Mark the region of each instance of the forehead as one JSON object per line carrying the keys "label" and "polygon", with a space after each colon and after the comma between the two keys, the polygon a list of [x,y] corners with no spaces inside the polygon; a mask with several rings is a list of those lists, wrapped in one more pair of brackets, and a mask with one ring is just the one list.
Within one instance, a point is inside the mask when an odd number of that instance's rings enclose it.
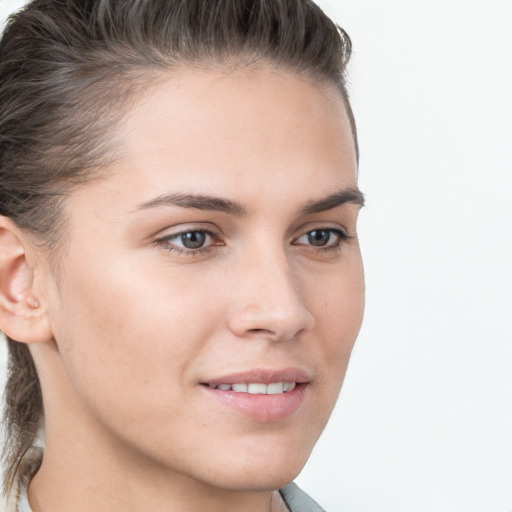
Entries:
{"label": "forehead", "polygon": [[293,161],[293,152],[305,158],[308,148],[316,147],[334,155],[345,165],[355,169],[355,152],[350,126],[342,97],[334,85],[313,83],[296,74],[269,68],[241,68],[233,71],[217,70],[202,71],[187,69],[160,79],[139,97],[115,129],[115,139],[119,145],[121,161],[134,161],[146,159],[150,156],[162,165],[178,164],[185,159],[189,165],[201,165],[205,173],[211,165],[220,159],[224,164],[245,161],[262,156],[279,160],[276,165],[285,165],[287,157]]}
{"label": "forehead", "polygon": [[132,101],[122,120],[114,125],[110,134],[112,144],[117,147],[117,158],[108,168],[105,178],[89,184],[70,198],[73,204],[80,196],[87,206],[90,200],[98,202],[97,211],[115,208],[127,212],[161,194],[172,193],[189,193],[219,196],[247,204],[254,197],[264,197],[273,205],[295,194],[302,202],[331,194],[344,188],[356,186],[356,158],[351,130],[341,95],[334,86],[312,83],[295,74],[269,68],[251,69],[241,68],[233,71],[187,69],[160,77]]}

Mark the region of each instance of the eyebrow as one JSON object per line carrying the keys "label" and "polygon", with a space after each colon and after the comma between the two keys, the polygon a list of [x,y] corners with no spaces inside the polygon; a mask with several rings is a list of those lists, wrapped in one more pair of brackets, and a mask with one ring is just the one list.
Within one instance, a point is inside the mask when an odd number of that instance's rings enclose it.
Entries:
{"label": "eyebrow", "polygon": [[246,208],[240,203],[230,200],[206,195],[184,194],[177,193],[175,194],[165,194],[138,205],[137,209],[146,209],[164,206],[179,206],[179,207],[221,212],[237,216],[246,216],[248,213]]}
{"label": "eyebrow", "polygon": [[[174,193],[172,194],[165,194],[138,205],[137,210],[141,210],[165,206],[175,206],[186,208],[220,212],[241,217],[248,215],[248,210],[244,205],[238,202],[213,196],[204,195]],[[348,188],[318,200],[309,201],[305,206],[300,209],[300,214],[304,215],[317,213],[333,209],[347,203],[354,204],[362,208],[365,202],[363,193],[355,188]]]}
{"label": "eyebrow", "polygon": [[330,195],[325,198],[307,203],[301,210],[302,215],[312,214],[330,210],[340,206],[346,203],[354,204],[362,208],[365,203],[364,195],[358,188],[348,188]]}

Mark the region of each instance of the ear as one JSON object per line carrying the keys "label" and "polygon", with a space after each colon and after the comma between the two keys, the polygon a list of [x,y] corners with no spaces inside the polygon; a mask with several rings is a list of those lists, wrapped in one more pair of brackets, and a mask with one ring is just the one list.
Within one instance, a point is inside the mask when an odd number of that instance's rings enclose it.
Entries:
{"label": "ear", "polygon": [[29,258],[29,253],[34,250],[28,236],[7,217],[0,216],[0,329],[10,338],[17,341],[27,343],[34,343],[52,340],[51,328],[41,300],[37,295],[34,288],[34,280],[37,257]]}

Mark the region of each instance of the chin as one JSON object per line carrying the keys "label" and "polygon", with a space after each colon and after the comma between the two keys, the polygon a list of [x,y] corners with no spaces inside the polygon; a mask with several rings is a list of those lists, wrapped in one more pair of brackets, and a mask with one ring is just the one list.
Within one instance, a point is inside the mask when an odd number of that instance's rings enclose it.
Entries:
{"label": "chin", "polygon": [[302,466],[298,467],[289,467],[276,468],[271,463],[264,469],[253,470],[249,469],[240,474],[231,473],[224,476],[217,475],[214,481],[207,482],[217,488],[222,488],[228,490],[242,492],[253,492],[272,491],[277,490],[287,485],[295,479],[302,469]]}
{"label": "chin", "polygon": [[214,474],[215,482],[210,483],[217,487],[239,491],[266,491],[279,489],[293,481],[302,470],[310,454],[310,450],[297,449],[297,445],[285,447],[281,446],[278,450],[270,444],[263,447],[258,454],[247,453],[233,461],[226,459],[222,464],[222,469],[218,468],[214,473],[209,471],[210,476]]}

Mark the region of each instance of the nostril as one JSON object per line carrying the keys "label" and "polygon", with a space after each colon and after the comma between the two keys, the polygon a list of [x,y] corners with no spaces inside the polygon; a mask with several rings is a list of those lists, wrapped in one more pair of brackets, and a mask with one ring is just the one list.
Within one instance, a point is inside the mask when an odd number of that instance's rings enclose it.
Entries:
{"label": "nostril", "polygon": [[251,337],[265,339],[272,341],[296,339],[303,331],[310,330],[314,322],[313,317],[298,297],[293,297],[289,294],[285,302],[282,293],[281,298],[284,302],[280,303],[276,300],[274,304],[270,304],[262,298],[258,301],[247,301],[245,305],[240,305],[229,311],[228,324],[231,331],[241,338]]}

